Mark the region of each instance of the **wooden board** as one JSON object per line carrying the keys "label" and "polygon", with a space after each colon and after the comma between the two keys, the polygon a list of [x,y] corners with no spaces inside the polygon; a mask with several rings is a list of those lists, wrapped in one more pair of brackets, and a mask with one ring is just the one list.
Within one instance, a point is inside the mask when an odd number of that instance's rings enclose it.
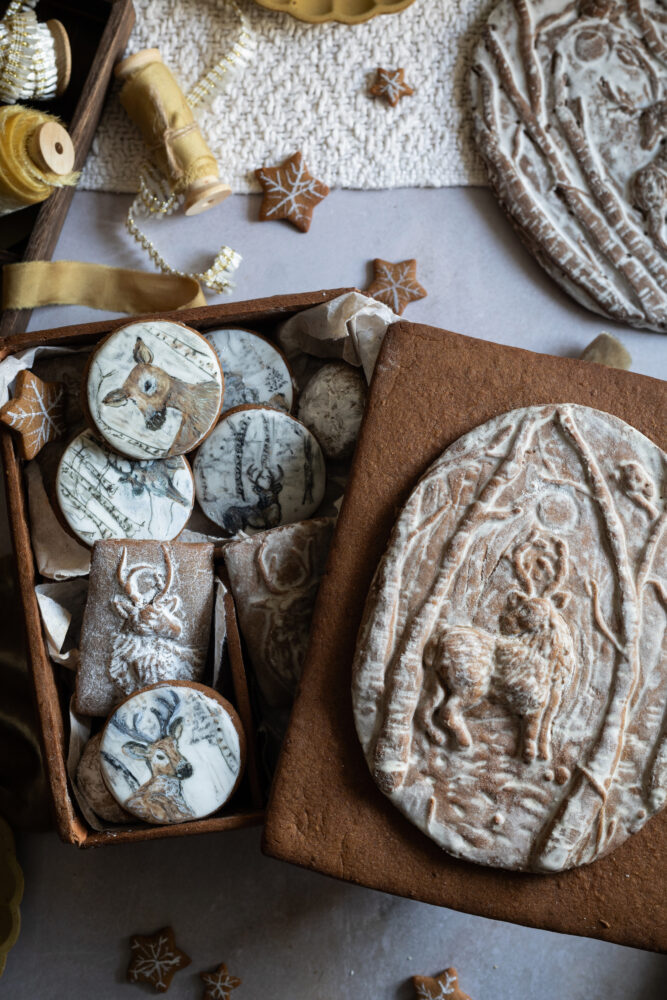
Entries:
{"label": "wooden board", "polygon": [[[68,88],[62,96],[54,101],[37,103],[32,106],[59,116],[67,127],[76,148],[75,169],[83,166],[97,126],[114,64],[123,53],[135,20],[133,0],[43,0],[36,11],[40,21],[56,18],[62,22],[69,36],[72,50],[72,75]],[[55,247],[74,193],[74,188],[58,189],[45,203],[24,209],[3,219],[2,245],[0,249],[0,265],[13,262],[50,259]],[[0,338],[25,330],[32,310],[5,310],[0,317]]]}

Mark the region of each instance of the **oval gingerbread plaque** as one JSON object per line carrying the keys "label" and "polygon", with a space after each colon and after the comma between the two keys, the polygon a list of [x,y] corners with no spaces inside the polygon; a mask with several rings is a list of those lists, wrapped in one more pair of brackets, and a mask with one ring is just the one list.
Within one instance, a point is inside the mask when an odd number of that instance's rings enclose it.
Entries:
{"label": "oval gingerbread plaque", "polygon": [[641,433],[612,415],[566,403],[509,412],[473,430],[449,447],[423,477],[401,514],[370,591],[352,675],[356,727],[376,783],[411,821],[453,855],[496,867],[553,872],[589,862],[620,844],[665,803],[667,779],[666,701],[667,519],[663,495],[667,456]]}

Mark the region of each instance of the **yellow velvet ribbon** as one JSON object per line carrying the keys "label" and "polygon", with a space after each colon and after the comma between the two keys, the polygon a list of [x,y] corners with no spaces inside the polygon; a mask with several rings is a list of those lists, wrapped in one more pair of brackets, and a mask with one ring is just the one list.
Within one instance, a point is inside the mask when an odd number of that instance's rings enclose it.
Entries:
{"label": "yellow velvet ribbon", "polygon": [[177,274],[158,274],[76,261],[34,261],[8,264],[3,268],[2,309],[30,309],[47,305],[83,305],[107,311],[137,314],[184,309],[206,305],[206,300],[199,284],[193,277]]}
{"label": "yellow velvet ribbon", "polygon": [[43,112],[15,105],[0,108],[0,215],[46,200],[57,187],[76,185],[79,175],[75,172],[64,175],[59,175],[39,167],[30,156],[28,152],[30,140],[41,125],[59,120]]}

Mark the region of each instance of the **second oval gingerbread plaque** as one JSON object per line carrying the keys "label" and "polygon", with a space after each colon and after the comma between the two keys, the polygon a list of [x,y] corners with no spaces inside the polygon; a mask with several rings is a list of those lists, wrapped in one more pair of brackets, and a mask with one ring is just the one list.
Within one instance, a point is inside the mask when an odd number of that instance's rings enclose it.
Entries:
{"label": "second oval gingerbread plaque", "polygon": [[654,443],[614,416],[585,407],[565,404],[533,407],[504,414],[455,441],[425,474],[401,513],[369,594],[354,667],[353,694],[356,727],[375,781],[409,819],[450,853],[488,866],[554,872],[588,862],[613,849],[664,805],[667,774],[665,637],[667,602],[667,516],[663,495],[667,457]]}

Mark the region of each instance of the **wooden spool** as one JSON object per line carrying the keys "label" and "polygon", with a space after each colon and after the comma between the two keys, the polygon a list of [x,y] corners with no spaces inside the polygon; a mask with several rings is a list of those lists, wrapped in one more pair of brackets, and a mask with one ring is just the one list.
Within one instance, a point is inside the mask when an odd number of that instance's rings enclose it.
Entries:
{"label": "wooden spool", "polygon": [[52,36],[54,43],[55,57],[58,81],[56,94],[61,97],[70,82],[72,65],[71,48],[67,32],[62,22],[56,19],[47,20],[46,25]]}
{"label": "wooden spool", "polygon": [[41,125],[32,136],[28,145],[28,155],[41,170],[48,171],[63,176],[70,173],[73,169],[75,158],[75,149],[67,130],[57,122],[49,121]]}

